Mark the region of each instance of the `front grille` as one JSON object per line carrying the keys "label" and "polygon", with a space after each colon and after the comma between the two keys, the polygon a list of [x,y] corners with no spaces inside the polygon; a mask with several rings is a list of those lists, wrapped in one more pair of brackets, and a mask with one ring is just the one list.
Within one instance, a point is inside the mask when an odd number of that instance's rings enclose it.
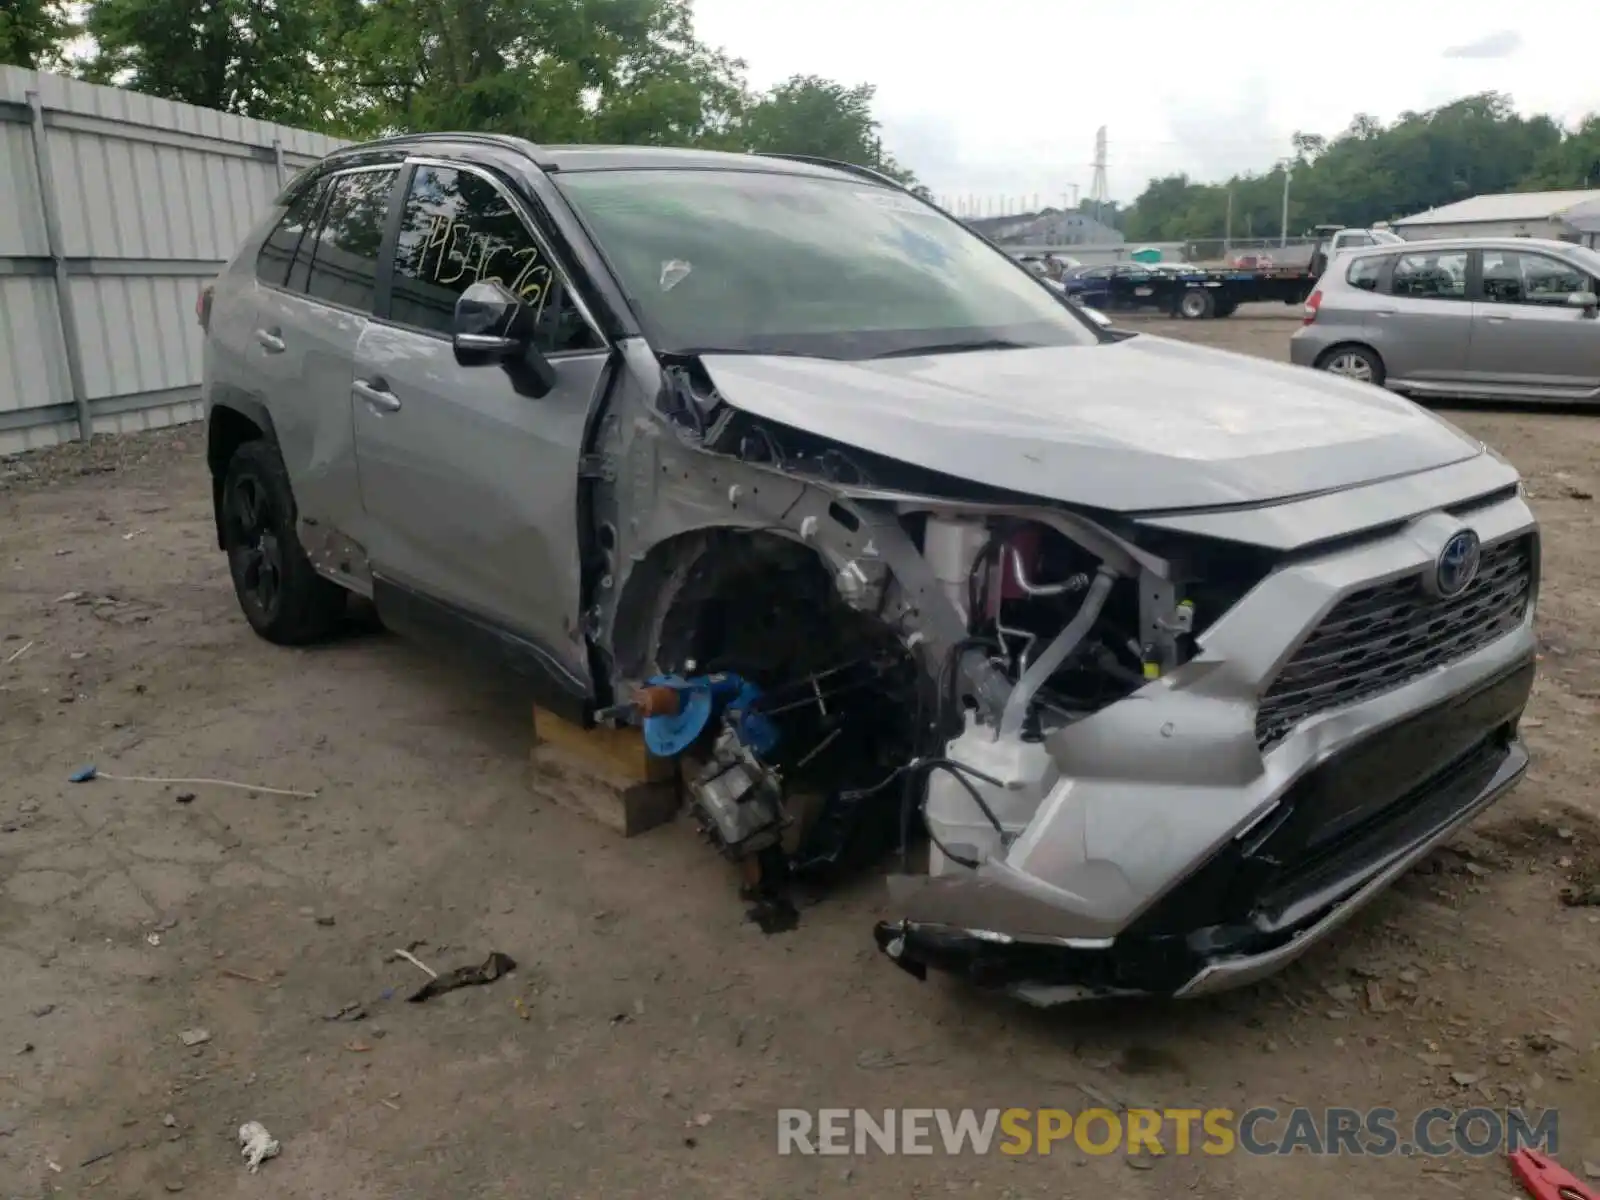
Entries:
{"label": "front grille", "polygon": [[1534,539],[1528,535],[1484,547],[1477,577],[1462,594],[1437,600],[1425,592],[1417,575],[1360,590],[1343,598],[1295,653],[1260,700],[1256,725],[1258,744],[1265,749],[1306,718],[1322,711],[1365,700],[1404,684],[1434,668],[1458,660],[1516,628],[1525,618],[1531,595],[1534,569]]}

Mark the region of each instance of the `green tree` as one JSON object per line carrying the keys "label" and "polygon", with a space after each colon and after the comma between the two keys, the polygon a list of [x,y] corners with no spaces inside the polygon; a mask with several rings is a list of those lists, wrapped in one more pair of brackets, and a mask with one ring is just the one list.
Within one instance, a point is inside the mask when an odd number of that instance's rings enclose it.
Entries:
{"label": "green tree", "polygon": [[[1408,112],[1387,126],[1367,114],[1358,114],[1343,133],[1330,139],[1298,131],[1291,141],[1289,233],[1293,236],[1318,223],[1361,225],[1402,216],[1478,194],[1508,191],[1530,186],[1580,186],[1588,171],[1600,182],[1600,131],[1593,122],[1570,136],[1546,116],[1519,116],[1508,97],[1493,92],[1466,97],[1428,112]],[[1128,235],[1145,241],[1222,237],[1231,193],[1234,237],[1273,235],[1282,227],[1283,166],[1266,173],[1246,173],[1219,184],[1199,183],[1182,176],[1151,181],[1127,216]]]}
{"label": "green tree", "polygon": [[872,113],[876,90],[873,84],[846,85],[812,75],[798,75],[785,80],[748,105],[739,131],[744,148],[756,152],[803,154],[874,168],[926,194],[911,171],[904,167],[883,147],[879,123]]}
{"label": "green tree", "polygon": [[83,72],[91,81],[115,84],[148,94],[245,116],[316,127],[325,123],[327,108],[316,52],[320,41],[318,0],[92,0],[86,26],[97,47]]}
{"label": "green tree", "polygon": [[1560,143],[1548,149],[1541,157],[1532,173],[1524,183],[1525,189],[1585,189],[1600,188],[1600,114],[1591,115],[1575,130],[1565,135]]}
{"label": "green tree", "polygon": [[62,0],[0,0],[0,65],[14,65],[32,69],[48,68],[58,64],[63,44],[75,33],[75,27]]}
{"label": "green tree", "polygon": [[601,141],[688,144],[730,144],[743,96],[742,65],[702,45],[694,36],[687,0],[328,0],[331,71],[341,98],[334,120],[358,134],[403,130],[462,128],[512,133],[551,143]]}

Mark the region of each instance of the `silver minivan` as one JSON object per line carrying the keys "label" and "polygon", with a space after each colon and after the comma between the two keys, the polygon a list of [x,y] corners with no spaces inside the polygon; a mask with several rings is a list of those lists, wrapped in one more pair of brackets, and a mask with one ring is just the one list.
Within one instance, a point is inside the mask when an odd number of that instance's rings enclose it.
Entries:
{"label": "silver minivan", "polygon": [[1304,325],[1291,339],[1291,361],[1425,398],[1446,396],[1569,401],[1600,401],[1600,253],[1559,241],[1518,238],[1426,241],[1356,250],[1337,256],[1306,303]]}

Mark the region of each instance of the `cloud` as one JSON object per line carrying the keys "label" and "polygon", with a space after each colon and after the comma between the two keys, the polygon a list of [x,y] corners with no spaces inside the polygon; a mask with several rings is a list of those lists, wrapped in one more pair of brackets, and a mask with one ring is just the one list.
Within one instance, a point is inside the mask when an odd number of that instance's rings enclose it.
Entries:
{"label": "cloud", "polygon": [[1445,49],[1443,57],[1450,59],[1501,59],[1511,57],[1521,48],[1523,41],[1522,35],[1512,30],[1501,30],[1469,42]]}

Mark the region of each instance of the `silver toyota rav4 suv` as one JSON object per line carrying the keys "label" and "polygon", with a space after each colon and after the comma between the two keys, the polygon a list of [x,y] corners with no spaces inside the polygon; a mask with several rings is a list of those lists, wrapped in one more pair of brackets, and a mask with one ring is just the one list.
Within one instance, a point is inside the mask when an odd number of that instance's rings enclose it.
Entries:
{"label": "silver toyota rav4 suv", "polygon": [[[517,671],[537,701],[580,722],[639,723],[654,753],[679,757],[684,800],[712,844],[768,897],[784,878],[903,853],[877,944],[914,975],[941,968],[1038,1003],[1117,993],[1197,994],[1257,978],[1301,954],[1514,784],[1528,763],[1517,730],[1533,677],[1539,537],[1512,466],[1407,400],[1345,379],[1101,327],[964,226],[877,173],[818,160],[617,147],[544,148],[519,139],[461,134],[400,138],[342,150],[294,181],[200,303],[217,530],[246,619],[268,641],[307,642],[333,630],[349,592],[370,598],[386,624]],[[924,870],[903,849],[925,829],[932,843]]]}

